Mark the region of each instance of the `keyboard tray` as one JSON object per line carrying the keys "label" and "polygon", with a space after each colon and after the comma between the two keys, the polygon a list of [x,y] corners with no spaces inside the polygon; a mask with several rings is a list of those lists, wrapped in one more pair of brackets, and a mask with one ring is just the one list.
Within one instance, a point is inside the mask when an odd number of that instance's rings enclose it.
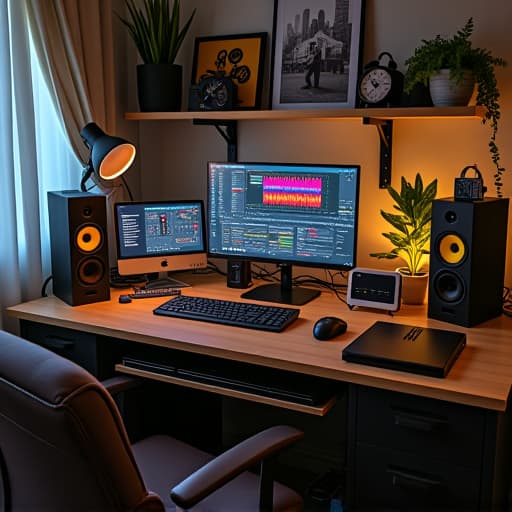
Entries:
{"label": "keyboard tray", "polygon": [[122,357],[122,364],[126,367],[190,381],[202,383],[286,401],[304,405],[315,406],[324,404],[336,394],[338,387],[335,381],[288,371],[269,368],[251,364],[195,354],[184,353],[176,351],[172,356],[166,355],[165,359],[160,359],[153,356],[141,358],[128,356]]}

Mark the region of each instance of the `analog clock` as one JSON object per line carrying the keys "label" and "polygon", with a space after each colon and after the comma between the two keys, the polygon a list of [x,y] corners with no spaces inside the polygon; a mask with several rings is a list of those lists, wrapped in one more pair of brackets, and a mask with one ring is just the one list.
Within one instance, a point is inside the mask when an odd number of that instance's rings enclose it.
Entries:
{"label": "analog clock", "polygon": [[[378,61],[372,61],[366,65],[360,78],[358,86],[358,93],[362,106],[369,107],[386,107],[399,105],[403,90],[404,80],[403,74],[397,70],[397,65],[389,52],[384,52],[379,55]],[[380,61],[385,56],[389,57],[388,65],[383,65]]]}

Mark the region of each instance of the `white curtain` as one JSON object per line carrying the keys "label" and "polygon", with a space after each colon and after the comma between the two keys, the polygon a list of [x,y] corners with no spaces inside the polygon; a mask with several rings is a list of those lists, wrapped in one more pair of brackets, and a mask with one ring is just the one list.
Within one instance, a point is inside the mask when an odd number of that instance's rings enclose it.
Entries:
{"label": "white curtain", "polygon": [[2,220],[0,226],[0,328],[16,332],[18,323],[6,315],[5,307],[40,296],[42,284],[51,271],[49,247],[46,195],[47,190],[77,189],[80,181],[81,164],[73,155],[43,81],[41,73],[32,57],[26,12],[25,0],[0,0],[0,200]]}

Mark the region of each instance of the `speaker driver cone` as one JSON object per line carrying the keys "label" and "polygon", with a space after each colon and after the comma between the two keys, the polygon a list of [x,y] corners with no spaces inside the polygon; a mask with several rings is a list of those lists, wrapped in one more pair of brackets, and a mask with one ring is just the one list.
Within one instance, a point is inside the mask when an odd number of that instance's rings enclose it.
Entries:
{"label": "speaker driver cone", "polygon": [[103,261],[97,258],[87,258],[80,263],[78,267],[78,277],[81,282],[86,285],[93,285],[98,283],[102,280],[105,273],[105,267]]}
{"label": "speaker driver cone", "polygon": [[463,299],[465,291],[464,288],[464,284],[461,278],[453,272],[442,270],[434,277],[433,284],[437,296],[446,302],[451,303],[457,302]]}
{"label": "speaker driver cone", "polygon": [[81,251],[89,253],[98,249],[102,242],[102,234],[99,228],[95,226],[91,225],[87,225],[80,228],[77,233],[76,238],[76,242],[77,246]]}
{"label": "speaker driver cone", "polygon": [[443,236],[438,243],[438,250],[440,258],[447,264],[458,264],[463,260],[466,254],[465,245],[462,239],[456,234],[451,233]]}

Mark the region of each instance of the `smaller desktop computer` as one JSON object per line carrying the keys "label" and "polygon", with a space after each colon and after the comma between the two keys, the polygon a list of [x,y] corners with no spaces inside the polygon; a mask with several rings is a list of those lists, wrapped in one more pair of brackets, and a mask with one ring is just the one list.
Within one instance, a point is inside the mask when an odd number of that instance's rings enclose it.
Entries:
{"label": "smaller desktop computer", "polygon": [[172,285],[173,281],[167,278],[158,279],[158,273],[206,268],[207,260],[204,209],[203,202],[197,199],[189,201],[163,201],[115,203],[115,215],[118,273],[122,275],[147,274],[149,279],[148,285],[154,287],[155,283],[164,287]]}

